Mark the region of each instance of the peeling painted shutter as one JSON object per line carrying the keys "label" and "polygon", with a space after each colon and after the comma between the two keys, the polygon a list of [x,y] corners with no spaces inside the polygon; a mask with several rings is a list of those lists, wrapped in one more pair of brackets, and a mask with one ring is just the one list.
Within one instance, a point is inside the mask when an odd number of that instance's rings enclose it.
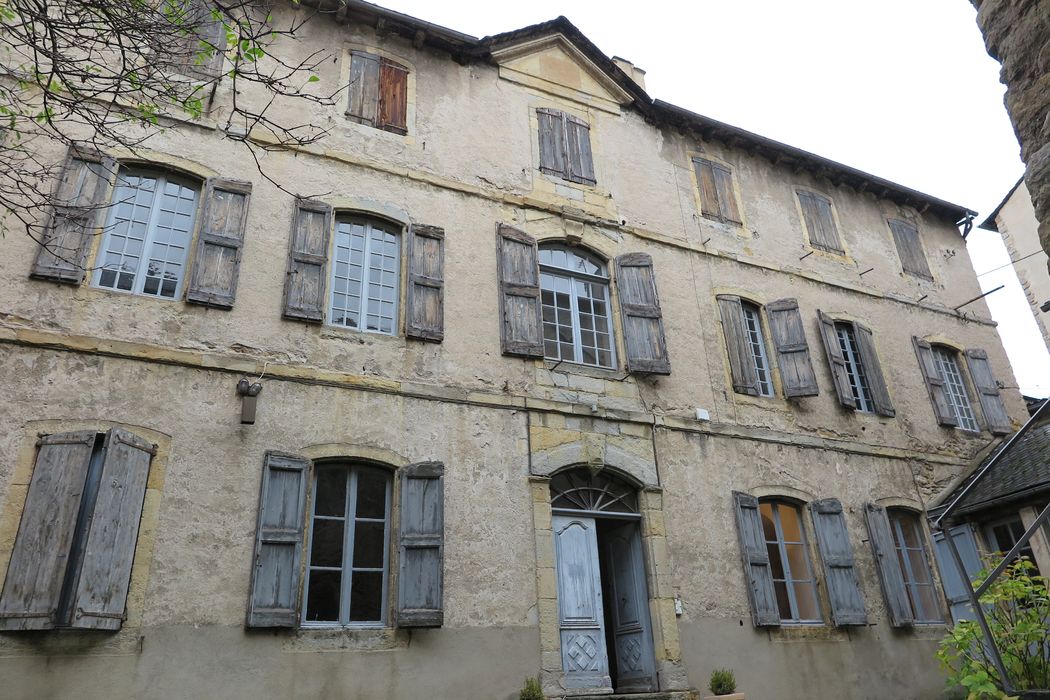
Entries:
{"label": "peeling painted shutter", "polygon": [[694,167],[701,195],[701,211],[704,216],[719,219],[722,215],[718,197],[718,191],[712,162],[701,159],[693,159]]}
{"label": "peeling painted shutter", "polygon": [[656,374],[670,374],[671,370],[668,355],[661,310],[651,256],[644,253],[628,253],[615,258],[616,280],[622,319],[627,358],[627,367],[629,372]]}
{"label": "peeling painted shutter", "polygon": [[839,344],[834,320],[818,310],[818,318],[821,335],[827,356],[835,387],[840,404],[851,409],[856,409],[855,400],[850,386],[846,368],[846,363]]}
{"label": "peeling painted shutter", "polygon": [[565,165],[566,158],[565,127],[562,112],[542,108],[537,110],[537,114],[539,126],[540,171],[562,177],[568,176]]}
{"label": "peeling painted shutter", "polygon": [[332,208],[324,203],[307,200],[296,200],[291,236],[289,265],[285,285],[285,298],[284,317],[319,323],[324,318],[328,247],[332,215]]}
{"label": "peeling painted shutter", "polygon": [[965,351],[970,374],[978,394],[988,429],[995,435],[1004,435],[1012,432],[1012,425],[1001,397],[999,387],[991,368],[986,351],[982,349],[972,348]]}
{"label": "peeling painted shutter", "polygon": [[720,295],[717,298],[728,355],[734,392],[755,396],[759,395],[759,383],[750,343],[747,333],[741,300],[738,296]]}
{"label": "peeling painted shutter", "polygon": [[93,430],[45,436],[37,442],[39,449],[0,599],[0,631],[51,629],[58,623],[56,619],[66,570],[96,434]]}
{"label": "peeling painted shutter", "polygon": [[854,329],[861,360],[868,380],[869,387],[876,412],[881,416],[893,417],[895,413],[874,344],[872,330],[859,323],[853,323]]}
{"label": "peeling painted shutter", "polygon": [[443,338],[444,254],[444,230],[440,227],[417,224],[409,226],[409,274],[406,333],[408,337],[437,342],[441,342]]}
{"label": "peeling painted shutter", "polygon": [[893,627],[911,626],[914,622],[914,617],[895,547],[889,521],[885,509],[872,503],[865,503],[865,513],[870,540],[888,613]]}
{"label": "peeling painted shutter", "polygon": [[425,462],[407,466],[401,470],[398,626],[403,627],[440,627],[443,622],[443,542],[444,538],[443,505],[444,465],[439,462]]}
{"label": "peeling painted shutter", "polygon": [[403,135],[407,133],[407,87],[408,69],[401,65],[386,59],[381,59],[379,87],[378,127],[382,129]]}
{"label": "peeling painted shutter", "polygon": [[962,524],[946,530],[954,541],[965,569],[963,577],[960,574],[945,537],[945,531],[933,531],[935,556],[941,576],[941,580],[948,603],[953,622],[975,619],[969,592],[972,588],[972,581],[983,567],[980,558],[972,525]]}
{"label": "peeling painted shutter", "polygon": [[543,345],[537,244],[534,238],[515,228],[501,224],[497,224],[497,249],[501,320],[501,342],[503,354],[531,357],[543,357]]}
{"label": "peeling painted shutter", "polygon": [[810,502],[809,507],[813,520],[817,543],[821,556],[834,623],[838,626],[867,624],[867,615],[854,564],[854,558],[841,503],[838,499],[831,498]]}
{"label": "peeling painted shutter", "polygon": [[251,190],[251,183],[211,177],[206,183],[202,218],[186,301],[217,308],[230,309],[234,304]]}
{"label": "peeling painted shutter", "polygon": [[306,486],[309,462],[302,458],[269,452],[265,459],[262,480],[247,620],[247,627],[296,627],[299,619],[298,604],[299,583],[305,518]]}
{"label": "peeling painted shutter", "polygon": [[34,278],[78,285],[84,280],[87,256],[102,215],[108,208],[106,197],[110,181],[117,168],[115,161],[90,151],[73,148],[68,155],[55,191],[54,202],[30,276]]}
{"label": "peeling painted shutter", "polygon": [[119,630],[125,617],[126,603],[151,460],[155,450],[151,444],[123,429],[113,428],[107,434],[99,488],[86,538],[84,558],[75,589],[71,627],[85,629]]}
{"label": "peeling painted shutter", "polygon": [[595,179],[588,124],[582,120],[571,115],[564,115],[565,123],[568,179],[575,182],[595,185]]}
{"label": "peeling painted shutter", "polygon": [[940,425],[951,426],[957,426],[957,418],[954,411],[948,402],[943,379],[937,367],[931,344],[921,338],[912,336],[913,343],[921,371],[929,393],[937,421]]}
{"label": "peeling painted shutter", "polygon": [[793,299],[782,299],[770,303],[765,306],[770,328],[772,341],[776,351],[778,364],[785,396],[790,397],[817,396],[819,391],[797,301]]}
{"label": "peeling painted shutter", "polygon": [[712,168],[720,209],[720,215],[723,220],[739,224],[741,219],[733,186],[731,170],[720,165],[713,164]]}
{"label": "peeling painted shutter", "polygon": [[800,192],[796,194],[798,195],[810,240],[810,244],[814,247],[840,254],[844,253],[834,221],[831,202],[825,197],[809,192]]}
{"label": "peeling painted shutter", "polygon": [[767,626],[779,626],[781,622],[776,600],[769,557],[764,538],[758,499],[745,493],[733,491],[733,495],[736,518],[746,580],[748,584],[748,594],[751,605],[753,622],[756,627]]}
{"label": "peeling painted shutter", "polygon": [[917,228],[912,224],[905,221],[892,219],[888,221],[902,265],[902,269],[906,272],[932,281],[932,276],[922,246]]}
{"label": "peeling painted shutter", "polygon": [[362,52],[354,51],[351,58],[350,79],[348,90],[349,94],[347,116],[360,123],[376,126],[378,119],[379,92],[380,78],[380,61],[377,56]]}

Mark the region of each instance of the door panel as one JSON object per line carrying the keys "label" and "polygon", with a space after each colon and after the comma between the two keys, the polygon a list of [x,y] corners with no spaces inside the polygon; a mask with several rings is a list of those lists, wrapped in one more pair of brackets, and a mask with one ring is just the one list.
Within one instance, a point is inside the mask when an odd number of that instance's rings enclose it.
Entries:
{"label": "door panel", "polygon": [[638,522],[627,522],[605,532],[603,542],[611,574],[610,589],[613,599],[609,608],[612,618],[608,623],[611,627],[615,648],[617,679],[617,692],[656,690],[654,655],[641,541]]}
{"label": "door panel", "polygon": [[573,688],[611,688],[605,639],[603,608],[598,558],[597,531],[595,522],[592,518],[555,515],[552,520],[554,538],[561,649],[566,686]]}
{"label": "door panel", "polygon": [[954,540],[965,569],[965,579],[960,574],[943,531],[933,532],[935,555],[941,574],[941,579],[949,606],[953,622],[975,619],[968,591],[972,580],[982,567],[972,527],[968,524],[962,524],[948,530]]}

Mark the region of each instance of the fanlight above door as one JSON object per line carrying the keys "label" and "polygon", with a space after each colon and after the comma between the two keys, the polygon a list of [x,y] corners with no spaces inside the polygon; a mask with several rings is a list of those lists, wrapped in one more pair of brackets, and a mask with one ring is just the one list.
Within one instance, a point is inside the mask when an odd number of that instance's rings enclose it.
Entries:
{"label": "fanlight above door", "polygon": [[639,515],[637,492],[635,488],[607,473],[580,469],[575,469],[557,474],[551,480],[552,508],[557,509],[583,511],[613,515]]}

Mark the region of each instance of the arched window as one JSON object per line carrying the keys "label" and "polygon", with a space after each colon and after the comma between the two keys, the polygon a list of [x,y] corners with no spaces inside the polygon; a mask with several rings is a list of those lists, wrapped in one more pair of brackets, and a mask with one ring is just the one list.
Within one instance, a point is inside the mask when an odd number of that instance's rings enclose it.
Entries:
{"label": "arched window", "polygon": [[604,472],[595,473],[586,469],[574,469],[561,472],[553,477],[550,485],[553,509],[586,511],[611,515],[635,515],[640,514],[636,489],[612,475]]}
{"label": "arched window", "polygon": [[913,619],[917,622],[943,622],[940,612],[925,543],[925,539],[918,515],[912,511],[901,509],[888,509],[887,514],[898,560],[912,610]]}
{"label": "arched window", "polygon": [[958,353],[952,348],[935,344],[932,348],[934,360],[938,373],[944,384],[945,397],[950,409],[954,413],[957,426],[963,430],[976,431],[980,429],[975,416],[958,361]]}
{"label": "arched window", "polygon": [[818,623],[823,622],[817,597],[815,580],[800,508],[789,502],[777,500],[760,500],[759,509],[766,548],[768,553],[777,604],[782,622],[807,623]]}
{"label": "arched window", "polygon": [[539,259],[545,358],[601,367],[613,367],[615,362],[614,344],[612,337],[608,272],[604,263],[595,257],[576,249],[560,244],[550,244],[539,247]]}
{"label": "arched window", "polygon": [[329,323],[365,331],[392,335],[397,332],[398,314],[400,259],[400,235],[398,226],[382,220],[355,216],[337,218],[331,270],[331,292],[329,304]]}

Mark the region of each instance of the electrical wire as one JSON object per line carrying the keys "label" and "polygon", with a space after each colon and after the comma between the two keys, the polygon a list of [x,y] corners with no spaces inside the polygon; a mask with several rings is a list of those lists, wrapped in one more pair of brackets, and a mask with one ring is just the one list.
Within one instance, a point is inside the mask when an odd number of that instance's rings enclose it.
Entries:
{"label": "electrical wire", "polygon": [[1037,250],[1016,260],[1012,260],[1008,263],[992,269],[977,274],[978,277],[994,272],[1009,266],[1043,252],[1043,250]]}

